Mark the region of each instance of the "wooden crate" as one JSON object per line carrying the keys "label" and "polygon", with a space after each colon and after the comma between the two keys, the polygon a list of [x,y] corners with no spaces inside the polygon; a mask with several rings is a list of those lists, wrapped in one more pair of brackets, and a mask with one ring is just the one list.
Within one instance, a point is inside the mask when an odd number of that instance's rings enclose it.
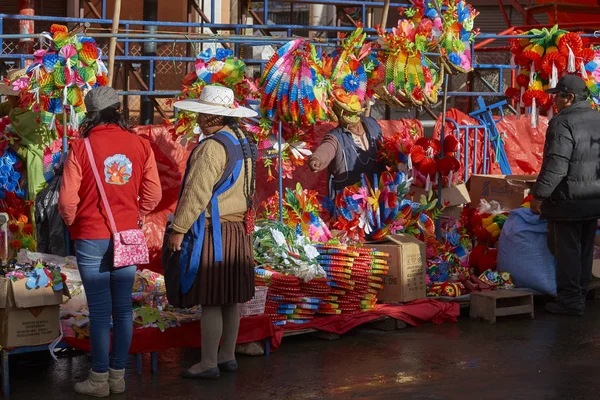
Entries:
{"label": "wooden crate", "polygon": [[481,319],[487,322],[495,323],[497,317],[528,314],[534,319],[534,309],[533,294],[516,290],[496,290],[487,292],[471,293],[470,317],[476,319]]}

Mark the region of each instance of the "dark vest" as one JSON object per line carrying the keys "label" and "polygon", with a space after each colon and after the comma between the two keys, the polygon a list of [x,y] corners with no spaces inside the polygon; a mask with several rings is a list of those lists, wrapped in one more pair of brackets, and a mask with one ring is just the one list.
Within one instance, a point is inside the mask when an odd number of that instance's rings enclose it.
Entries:
{"label": "dark vest", "polygon": [[358,147],[353,140],[351,133],[339,126],[330,132],[337,140],[339,145],[338,152],[343,151],[343,161],[345,164],[344,172],[337,176],[330,173],[330,194],[332,198],[337,191],[360,182],[361,178],[361,174],[365,173],[373,185],[374,174],[380,175],[385,169],[385,164],[378,161],[378,148],[382,135],[382,129],[375,119],[368,117],[361,119],[366,132],[369,145],[369,149],[365,151]]}

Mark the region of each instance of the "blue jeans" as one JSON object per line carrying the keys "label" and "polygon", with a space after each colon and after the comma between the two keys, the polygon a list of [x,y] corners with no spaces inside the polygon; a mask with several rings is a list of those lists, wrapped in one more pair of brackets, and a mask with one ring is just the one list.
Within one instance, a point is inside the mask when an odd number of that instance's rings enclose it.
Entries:
{"label": "blue jeans", "polygon": [[[99,373],[107,372],[109,367],[113,369],[120,370],[125,368],[131,343],[133,330],[132,309],[132,291],[136,268],[132,266],[115,269],[113,265],[113,249],[112,240],[75,240],[75,247],[78,266],[87,298],[90,317],[90,335],[92,355],[92,371]],[[112,355],[109,362],[109,358],[111,339],[111,315],[113,320]]]}

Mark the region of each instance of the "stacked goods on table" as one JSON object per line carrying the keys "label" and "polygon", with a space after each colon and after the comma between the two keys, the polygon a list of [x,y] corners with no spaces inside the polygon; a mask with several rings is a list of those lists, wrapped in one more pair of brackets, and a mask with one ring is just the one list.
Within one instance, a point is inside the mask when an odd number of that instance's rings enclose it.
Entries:
{"label": "stacked goods on table", "polygon": [[377,292],[383,288],[383,279],[381,275],[387,274],[387,261],[381,258],[389,255],[364,247],[352,247],[337,245],[322,245],[317,247],[320,254],[318,258],[329,279],[329,285],[332,287],[329,298],[320,305],[318,313],[327,314],[352,314],[373,309],[377,301]]}
{"label": "stacked goods on table", "polygon": [[271,277],[268,295],[265,307],[265,312],[272,320],[275,325],[282,326],[290,323],[301,324],[309,322],[313,319],[321,301],[318,297],[307,297],[300,285],[300,279],[296,276],[273,273]]}

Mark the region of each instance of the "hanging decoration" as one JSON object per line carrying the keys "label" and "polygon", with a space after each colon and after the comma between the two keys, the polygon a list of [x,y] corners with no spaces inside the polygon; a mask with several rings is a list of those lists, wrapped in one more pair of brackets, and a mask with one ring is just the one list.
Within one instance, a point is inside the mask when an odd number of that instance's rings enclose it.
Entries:
{"label": "hanging decoration", "polygon": [[[71,34],[66,26],[53,24],[48,32],[43,32],[40,36],[41,47],[34,54],[34,62],[27,70],[28,79],[26,92],[21,96],[40,114],[40,122],[52,133],[57,124],[56,117],[66,112],[70,131],[76,131],[79,125],[85,116],[85,107],[83,101],[84,93],[92,88],[108,84],[107,69],[102,60],[102,54],[94,39],[78,34]],[[47,135],[40,135],[44,145],[49,145],[57,136]],[[25,81],[18,83],[25,88]]]}
{"label": "hanging decoration", "polygon": [[313,125],[318,122],[327,120],[326,89],[326,83],[322,74],[321,53],[309,41],[302,39],[296,39],[279,48],[266,65],[259,83],[259,88],[261,93],[260,106],[260,112],[263,119],[275,121],[282,121],[299,127]]}
{"label": "hanging decoration", "polygon": [[443,78],[444,70],[436,68],[425,54],[431,47],[436,47],[442,31],[442,20],[433,9],[427,8],[420,4],[404,12],[403,19],[399,20],[397,26],[387,33],[381,29],[379,33],[383,50],[381,58],[381,65],[378,69],[377,74],[379,81],[376,87],[376,93],[381,100],[390,105],[405,108],[436,103]]}
{"label": "hanging decoration", "polygon": [[359,121],[360,115],[363,111],[367,102],[372,98],[374,92],[369,84],[375,77],[372,73],[379,64],[373,48],[374,42],[365,43],[366,35],[361,27],[359,27],[348,36],[341,34],[341,47],[328,56],[324,56],[323,69],[324,75],[328,82],[328,93],[330,105],[330,118],[334,121],[338,121],[338,115],[342,115],[348,121]]}
{"label": "hanging decoration", "polygon": [[[215,51],[210,48],[197,55],[194,70],[185,76],[182,80],[182,94],[175,100],[197,99],[206,85],[220,85],[233,89],[236,103],[245,106],[249,106],[249,99],[253,97],[252,93],[257,92],[253,82],[245,78],[246,65],[243,61],[235,57],[232,50],[219,48]],[[167,124],[176,123],[171,132],[174,138],[181,141],[184,145],[191,141],[198,141],[200,131],[196,121],[198,113],[184,110],[177,110],[176,119],[164,122]]]}
{"label": "hanging decoration", "polygon": [[512,57],[514,64],[518,66],[518,72],[516,80],[516,86],[506,89],[506,96],[514,102],[520,114],[525,107],[531,118],[532,126],[536,127],[538,115],[542,112],[547,113],[550,118],[554,115],[553,99],[545,91],[555,87],[559,79],[566,74],[578,75],[585,80],[590,91],[592,104],[599,104],[594,98],[599,92],[597,88],[600,83],[600,72],[594,74],[600,63],[593,48],[579,33],[560,30],[556,24],[553,28],[533,29],[526,32],[517,32],[523,35],[536,35],[532,38],[518,38],[510,39]]}
{"label": "hanging decoration", "polygon": [[[401,18],[391,32],[379,31],[380,39],[383,48],[382,65],[377,72],[379,83],[376,90],[378,97],[389,105],[406,108],[416,106],[435,104],[438,100],[438,96],[445,72],[453,74],[469,72],[472,68],[471,46],[478,31],[473,29],[473,22],[478,13],[462,0],[450,0],[445,2],[434,0],[430,1],[415,1],[413,8],[401,10]],[[440,52],[442,64],[438,68],[427,56],[428,52]],[[447,7],[441,12],[442,7]]]}
{"label": "hanging decoration", "polygon": [[461,73],[467,73],[473,69],[472,62],[472,51],[471,47],[479,30],[474,28],[474,20],[479,13],[463,0],[448,0],[443,3],[447,8],[442,14],[443,23],[442,25],[443,33],[439,41],[439,45],[445,67],[445,71],[452,74]]}

